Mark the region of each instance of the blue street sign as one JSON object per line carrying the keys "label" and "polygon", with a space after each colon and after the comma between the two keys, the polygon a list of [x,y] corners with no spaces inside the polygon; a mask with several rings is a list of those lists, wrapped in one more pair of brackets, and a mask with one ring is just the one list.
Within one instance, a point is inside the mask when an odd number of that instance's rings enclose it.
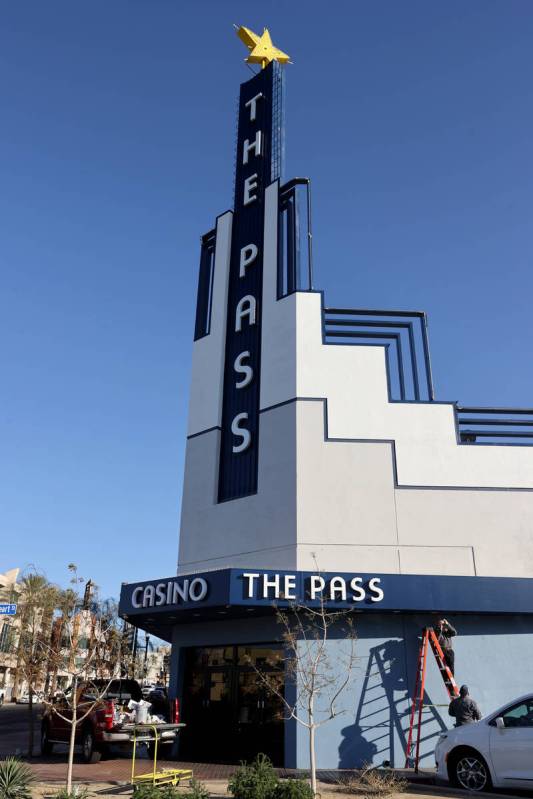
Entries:
{"label": "blue street sign", "polygon": [[0,615],[16,615],[17,608],[17,604],[0,604]]}

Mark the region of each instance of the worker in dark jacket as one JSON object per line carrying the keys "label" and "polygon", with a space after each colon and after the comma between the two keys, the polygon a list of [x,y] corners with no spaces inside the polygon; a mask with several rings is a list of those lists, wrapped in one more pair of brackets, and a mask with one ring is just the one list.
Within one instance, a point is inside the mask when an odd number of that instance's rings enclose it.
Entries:
{"label": "worker in dark jacket", "polygon": [[467,685],[461,686],[459,696],[455,698],[450,702],[449,709],[449,715],[456,719],[456,727],[472,723],[481,719],[481,714],[478,705],[469,695]]}
{"label": "worker in dark jacket", "polygon": [[445,661],[453,676],[454,675],[455,669],[455,655],[451,639],[458,634],[457,633],[456,629],[449,623],[447,619],[443,618],[437,622],[436,632],[439,643],[443,651]]}

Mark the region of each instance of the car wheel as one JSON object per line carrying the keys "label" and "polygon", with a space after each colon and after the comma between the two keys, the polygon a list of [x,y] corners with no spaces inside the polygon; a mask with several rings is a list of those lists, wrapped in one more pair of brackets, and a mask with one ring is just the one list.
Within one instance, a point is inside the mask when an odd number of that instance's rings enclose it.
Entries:
{"label": "car wheel", "polygon": [[464,789],[471,791],[479,792],[487,790],[491,787],[491,779],[489,770],[485,760],[479,753],[474,750],[459,752],[452,760],[450,770],[450,776],[454,784]]}
{"label": "car wheel", "polygon": [[47,756],[51,754],[53,750],[53,744],[50,740],[49,726],[48,724],[44,724],[41,731],[41,754]]}
{"label": "car wheel", "polygon": [[92,729],[87,728],[83,731],[82,738],[82,743],[81,741],[83,759],[85,763],[92,764],[99,762],[101,758],[101,752],[95,749],[94,735]]}

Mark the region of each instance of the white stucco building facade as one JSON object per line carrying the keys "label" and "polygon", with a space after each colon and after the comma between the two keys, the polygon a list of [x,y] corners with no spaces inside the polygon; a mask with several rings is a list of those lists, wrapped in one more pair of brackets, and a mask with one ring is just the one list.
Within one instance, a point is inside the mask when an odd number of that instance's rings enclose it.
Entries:
{"label": "white stucco building facade", "polygon": [[[274,606],[311,602],[308,583],[316,575],[336,575],[348,585],[364,585],[364,591],[327,597],[355,618],[359,666],[343,699],[343,712],[318,742],[318,765],[323,768],[351,768],[367,762],[403,765],[421,630],[443,613],[456,626],[457,680],[468,684],[485,712],[531,688],[529,662],[533,649],[533,409],[466,408],[434,397],[425,314],[418,312],[327,307],[325,296],[312,287],[309,181],[300,179],[282,185],[279,151],[283,81],[276,63],[241,86],[234,210],[220,215],[212,232],[203,237],[194,345],[177,574],[123,586],[120,611],[127,620],[172,642],[170,689],[181,700],[186,727],[180,756],[236,762],[265,750],[280,766],[307,767],[306,734],[292,722],[283,722],[279,706],[256,681],[257,663],[278,675],[283,663],[283,645]],[[449,724],[446,693],[437,667],[429,665],[422,763],[431,763],[435,737]],[[347,643],[339,632],[329,643],[333,661],[340,663]],[[287,696],[299,686],[286,684]]]}

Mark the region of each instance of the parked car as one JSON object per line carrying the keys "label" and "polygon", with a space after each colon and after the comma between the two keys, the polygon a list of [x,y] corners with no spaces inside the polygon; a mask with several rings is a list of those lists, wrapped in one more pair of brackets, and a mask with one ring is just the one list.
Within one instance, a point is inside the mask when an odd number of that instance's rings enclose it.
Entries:
{"label": "parked car", "polygon": [[471,791],[483,791],[491,787],[532,789],[533,781],[533,694],[528,694],[510,702],[476,723],[469,724],[441,733],[436,746],[437,780],[449,780],[454,784]]}
{"label": "parked car", "polygon": [[[89,763],[98,762],[107,751],[109,746],[115,744],[129,746],[133,739],[133,730],[126,717],[129,712],[127,706],[130,700],[139,701],[143,698],[141,688],[136,680],[122,679],[112,681],[102,697],[97,702],[76,730],[76,745],[81,746],[84,762]],[[72,703],[70,694],[65,693],[44,711],[41,730],[41,750],[44,755],[50,755],[55,743],[69,743],[71,725],[61,717],[72,718]],[[107,684],[107,680],[96,680],[89,683],[84,683],[79,686],[77,692],[78,715],[83,716]],[[177,724],[177,703],[167,700],[162,710],[166,721]],[[176,739],[177,729],[161,730],[160,744],[170,744]],[[138,736],[137,740],[151,741],[151,734],[147,733],[144,739]]]}
{"label": "parked car", "polygon": [[[23,693],[16,699],[16,703],[23,704],[29,704],[30,700],[29,693]],[[33,692],[33,703],[35,704],[39,703],[43,701],[44,696],[43,692]]]}

